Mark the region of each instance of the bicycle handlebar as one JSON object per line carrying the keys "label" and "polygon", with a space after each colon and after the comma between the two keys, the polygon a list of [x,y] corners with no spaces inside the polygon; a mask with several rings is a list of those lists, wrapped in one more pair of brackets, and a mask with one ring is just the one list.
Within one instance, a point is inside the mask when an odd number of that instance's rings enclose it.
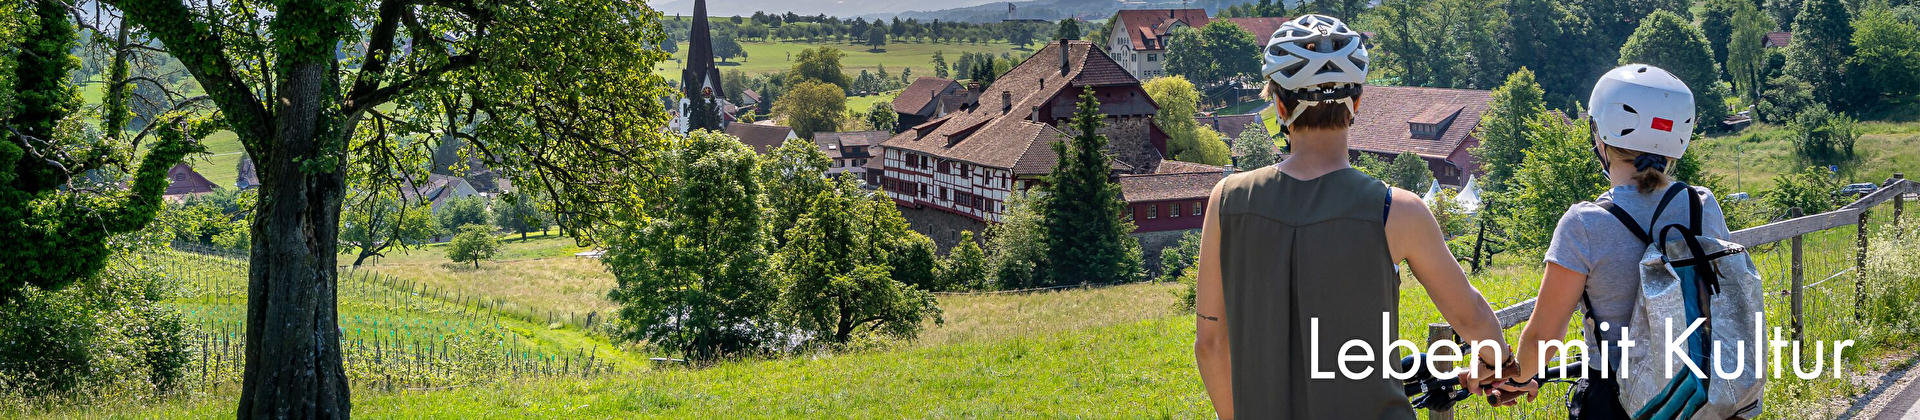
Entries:
{"label": "bicycle handlebar", "polygon": [[[1466,373],[1460,373],[1451,378],[1441,379],[1434,377],[1430,371],[1425,368],[1427,354],[1417,353],[1400,359],[1401,372],[1412,371],[1415,375],[1402,381],[1405,393],[1410,399],[1415,408],[1422,408],[1445,411],[1456,402],[1466,400],[1471,394],[1467,389],[1460,389],[1460,376]],[[1574,362],[1548,368],[1533,378],[1544,383],[1557,382],[1571,382],[1584,374],[1584,363]]]}

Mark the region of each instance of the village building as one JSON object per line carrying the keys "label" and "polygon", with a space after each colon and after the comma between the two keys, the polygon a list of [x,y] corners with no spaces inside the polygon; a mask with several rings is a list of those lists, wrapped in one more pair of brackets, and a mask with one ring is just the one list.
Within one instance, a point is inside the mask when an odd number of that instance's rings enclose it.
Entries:
{"label": "village building", "polygon": [[243,152],[241,156],[241,159],[237,165],[235,187],[239,190],[246,190],[260,186],[260,182],[258,177],[257,168],[249,155]]}
{"label": "village building", "polygon": [[769,123],[764,124],[756,123],[728,124],[724,129],[725,133],[736,138],[742,143],[747,145],[759,154],[766,154],[779,147],[788,140],[800,138],[791,127],[773,125]]}
{"label": "village building", "polygon": [[[1111,20],[1113,29],[1104,41],[1107,52],[1136,78],[1145,80],[1166,75],[1166,55],[1172,32],[1179,28],[1200,28],[1213,21],[1203,9],[1142,9],[1122,10],[1116,13]],[[1258,45],[1265,46],[1277,29],[1291,19],[1284,17],[1247,17],[1243,18],[1223,18],[1253,35]]]}
{"label": "village building", "polygon": [[170,181],[162,196],[167,202],[182,202],[192,196],[212,193],[218,188],[215,184],[194,170],[187,164],[183,162],[176,164],[169,169],[167,177]]}
{"label": "village building", "polygon": [[892,133],[885,131],[860,131],[854,132],[815,133],[814,141],[821,151],[831,159],[831,163],[826,172],[829,176],[845,173],[858,177],[873,185],[878,185],[878,180],[867,177],[866,166],[873,156],[871,152],[872,147],[891,137]]}
{"label": "village building", "polygon": [[1216,115],[1207,113],[1195,115],[1196,124],[1222,134],[1222,138],[1229,146],[1233,145],[1235,140],[1251,127],[1262,132],[1266,130],[1259,114]]}
{"label": "village building", "polygon": [[900,92],[891,103],[892,108],[898,117],[895,132],[927,122],[956,109],[943,107],[941,97],[963,90],[962,85],[955,80],[932,77],[920,77]]}
{"label": "village building", "polygon": [[1081,92],[1090,88],[1101,103],[1100,110],[1107,120],[1101,131],[1108,139],[1115,173],[1151,173],[1161,164],[1168,136],[1151,120],[1157,108],[1136,79],[1098,47],[1088,42],[1064,40],[1047,45],[983,90],[975,102],[933,120],[907,128],[883,142],[865,168],[877,174],[881,188],[898,204],[914,228],[934,239],[943,249],[953,246],[962,230],[980,232],[990,223],[999,222],[1009,197],[1037,185],[1058,161],[1050,143],[1070,139],[1069,118],[1074,114]]}
{"label": "village building", "polygon": [[433,173],[429,173],[425,181],[417,183],[403,180],[400,191],[404,199],[411,203],[419,203],[424,202],[430,204],[430,211],[436,212],[452,199],[473,196],[481,195],[481,192],[465,179],[457,176]]}
{"label": "village building", "polygon": [[1785,48],[1790,46],[1792,38],[1792,32],[1780,31],[1770,32],[1764,35],[1763,44],[1763,48]]}
{"label": "village building", "polygon": [[1492,99],[1490,91],[1479,90],[1385,86],[1367,86],[1364,91],[1355,124],[1349,131],[1350,154],[1370,153],[1383,160],[1390,160],[1402,153],[1412,152],[1425,160],[1439,183],[1456,188],[1464,185],[1472,175],[1480,171],[1480,164],[1469,152],[1481,142],[1474,134]]}
{"label": "village building", "polygon": [[1120,185],[1123,200],[1127,203],[1128,214],[1137,228],[1132,234],[1140,243],[1144,261],[1152,268],[1160,261],[1159,255],[1165,248],[1177,245],[1183,235],[1202,228],[1208,200],[1215,185],[1234,172],[1232,168],[1168,160],[1164,162],[1155,173],[1120,175],[1116,181]]}

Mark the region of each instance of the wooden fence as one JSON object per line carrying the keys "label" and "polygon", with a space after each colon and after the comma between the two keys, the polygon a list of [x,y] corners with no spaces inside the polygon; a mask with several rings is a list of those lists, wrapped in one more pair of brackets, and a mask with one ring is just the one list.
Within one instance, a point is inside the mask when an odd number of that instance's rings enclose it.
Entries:
{"label": "wooden fence", "polygon": [[[1827,309],[1851,312],[1856,319],[1864,313],[1859,310],[1866,298],[1865,287],[1870,215],[1876,207],[1891,203],[1890,223],[1897,227],[1904,213],[1905,201],[1914,199],[1909,195],[1920,194],[1920,183],[1905,179],[1904,174],[1896,174],[1878,189],[1837,210],[1811,215],[1799,215],[1799,209],[1791,209],[1791,219],[1732,232],[1730,240],[1746,247],[1756,258],[1756,264],[1769,285],[1783,276],[1789,284],[1765,289],[1768,311],[1773,313],[1778,306],[1786,305],[1787,325],[1779,325],[1770,313],[1768,323],[1788,328],[1795,340],[1802,340],[1810,328],[1805,321],[1809,309],[1807,299],[1811,297],[1822,304],[1831,303],[1834,290],[1818,288],[1851,275],[1852,298],[1841,297],[1847,308],[1822,306],[1820,313],[1828,313]],[[1495,310],[1502,329],[1513,328],[1527,322],[1533,310],[1537,299],[1528,299],[1517,304]],[[1852,251],[1849,255],[1809,254],[1805,251],[1807,241],[1836,241],[1851,242],[1839,247],[1816,247]],[[1435,323],[1428,326],[1428,343],[1454,339],[1454,331],[1449,324]],[[1429,420],[1453,419],[1454,411],[1429,411]],[[1809,269],[1827,273],[1809,285],[1806,275]],[[1440,369],[1452,369],[1451,363],[1437,363]],[[1763,258],[1785,252],[1784,258]],[[1552,404],[1551,400],[1534,403]],[[1783,242],[1787,245],[1785,250],[1780,249]]]}

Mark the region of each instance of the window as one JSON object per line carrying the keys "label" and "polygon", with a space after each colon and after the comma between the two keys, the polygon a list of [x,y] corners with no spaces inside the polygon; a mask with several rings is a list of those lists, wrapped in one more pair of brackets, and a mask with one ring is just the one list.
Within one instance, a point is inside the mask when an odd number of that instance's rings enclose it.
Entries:
{"label": "window", "polygon": [[1192,216],[1203,216],[1202,202],[1194,202],[1192,206]]}
{"label": "window", "polygon": [[1147,57],[1147,61],[1149,62],[1153,62],[1157,61],[1157,54],[1150,53]]}
{"label": "window", "polygon": [[1147,219],[1153,219],[1157,218],[1157,210],[1159,206],[1156,204],[1147,206],[1148,212]]}
{"label": "window", "polygon": [[1169,218],[1176,218],[1180,217],[1182,204],[1180,203],[1169,203]]}

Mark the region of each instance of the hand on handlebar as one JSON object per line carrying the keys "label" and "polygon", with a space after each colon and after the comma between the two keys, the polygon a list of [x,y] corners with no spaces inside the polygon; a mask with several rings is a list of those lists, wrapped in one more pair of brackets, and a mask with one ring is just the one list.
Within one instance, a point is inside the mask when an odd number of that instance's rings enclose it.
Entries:
{"label": "hand on handlebar", "polygon": [[[1504,402],[1502,406],[1508,406],[1516,404],[1519,396],[1524,395],[1529,403],[1535,399],[1541,386],[1541,381],[1528,377],[1502,380],[1495,387],[1494,393],[1496,397],[1495,400]],[[1521,378],[1524,382],[1513,380]]]}

